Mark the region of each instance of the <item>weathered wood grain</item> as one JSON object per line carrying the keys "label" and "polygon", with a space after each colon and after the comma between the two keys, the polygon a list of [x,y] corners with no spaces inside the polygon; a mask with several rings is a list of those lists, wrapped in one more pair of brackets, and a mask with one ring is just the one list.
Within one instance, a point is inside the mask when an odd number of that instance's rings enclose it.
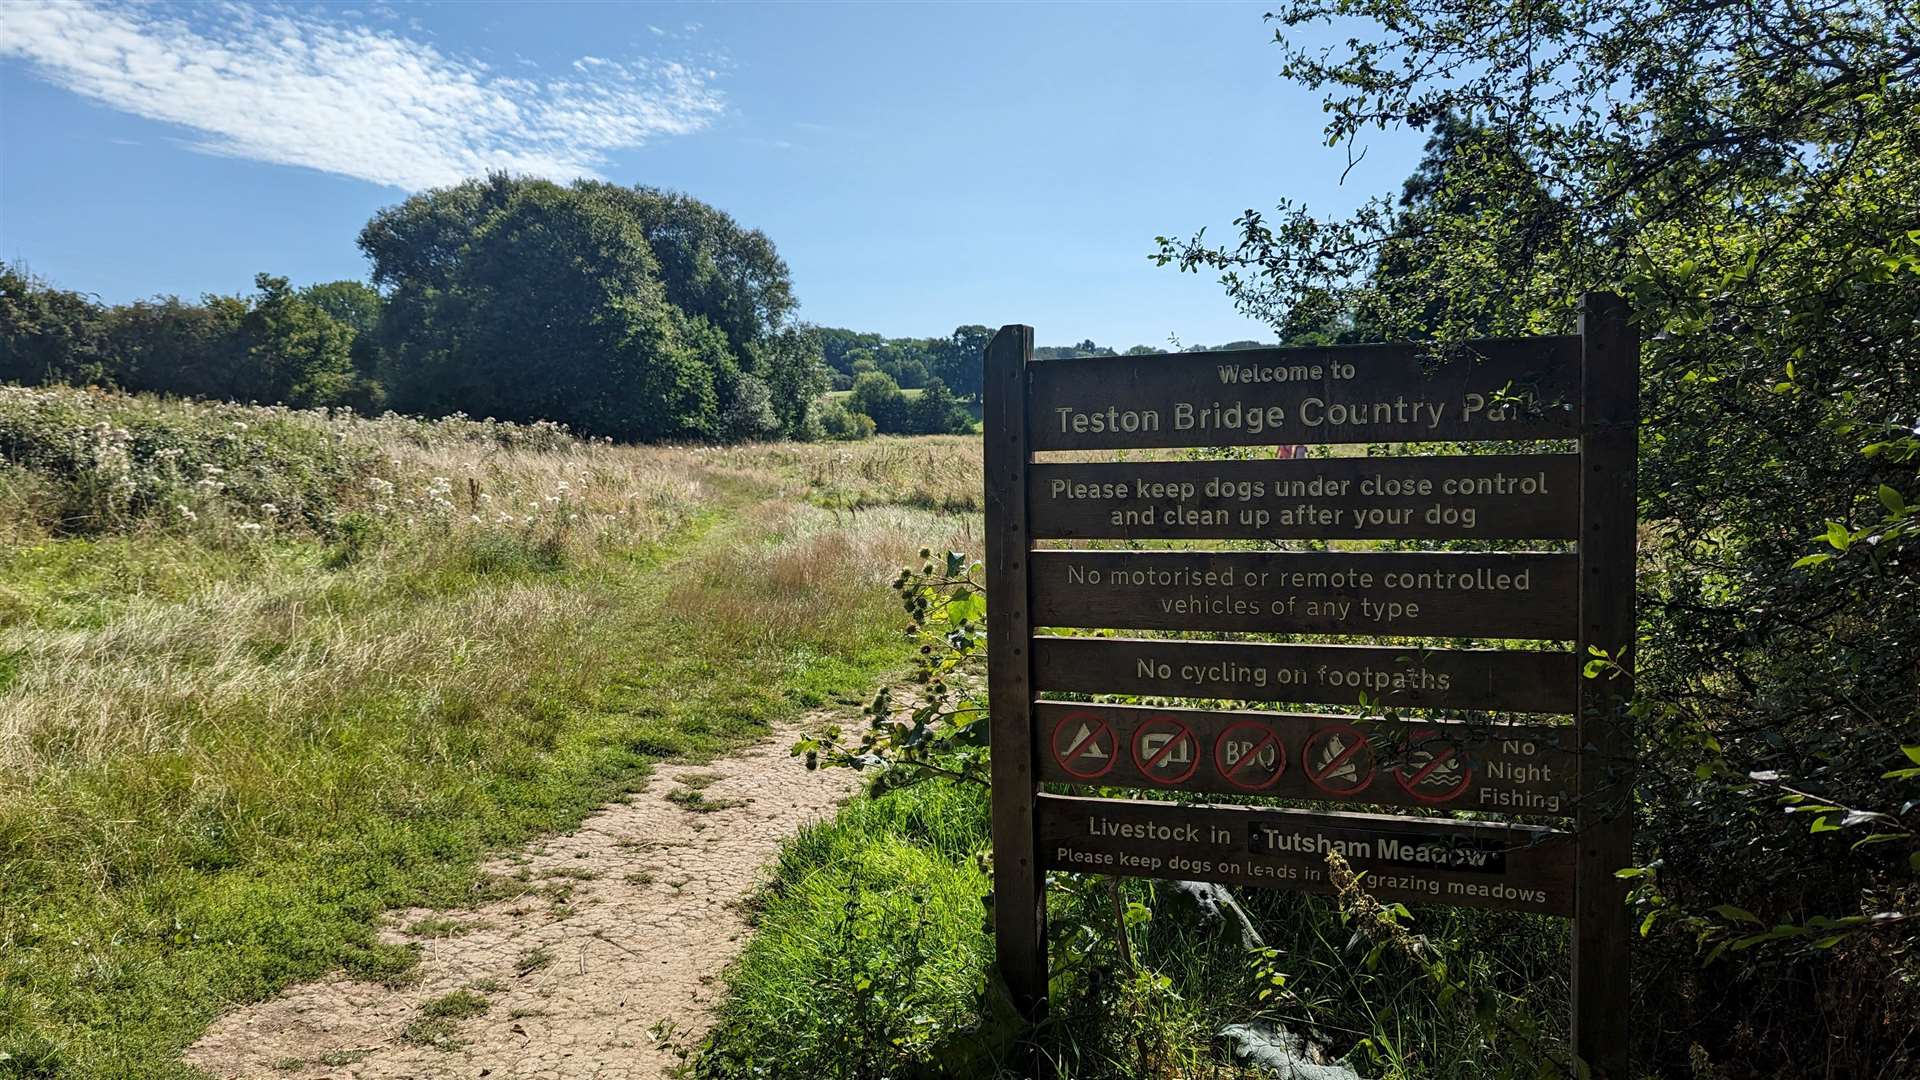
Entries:
{"label": "weathered wood grain", "polygon": [[1563,651],[1455,650],[1333,645],[1301,645],[1124,638],[1040,636],[1033,640],[1035,690],[1128,694],[1228,700],[1342,704],[1369,704],[1402,708],[1465,708],[1540,713],[1571,713],[1577,667],[1573,654]]}
{"label": "weathered wood grain", "polygon": [[1032,621],[1036,626],[1141,630],[1197,630],[1344,635],[1462,636],[1571,640],[1578,622],[1576,557],[1570,553],[1354,553],[1047,550],[1031,553]]}
{"label": "weathered wood grain", "polygon": [[1398,442],[1571,438],[1578,434],[1578,338],[1489,339],[1464,344],[1445,356],[1417,343],[1049,360],[1034,364],[1028,417],[1033,449],[1044,450],[1319,443]]}
{"label": "weathered wood grain", "polygon": [[1576,454],[1538,454],[1126,462],[1038,462],[1029,469],[1029,513],[1035,538],[1082,539],[1573,539],[1578,530],[1579,462]]}
{"label": "weathered wood grain", "polygon": [[1362,877],[1365,889],[1383,900],[1469,906],[1566,916],[1572,910],[1572,843],[1568,833],[1540,827],[1460,820],[1091,798],[1042,794],[1038,809],[1040,856],[1048,869],[1205,881],[1323,893],[1335,891],[1327,873],[1326,850],[1338,850]]}
{"label": "weathered wood grain", "polygon": [[[1573,725],[1522,724],[1369,718],[1341,715],[1242,710],[1213,710],[1041,700],[1032,706],[1041,780],[1052,782],[1215,794],[1256,794],[1294,799],[1550,816],[1573,815],[1577,748]],[[1200,760],[1191,777],[1171,786],[1139,767],[1153,747],[1144,752],[1138,735],[1154,721],[1172,721],[1193,734]],[[1409,779],[1437,754],[1451,750],[1462,762],[1467,783],[1450,799],[1418,797],[1394,775]],[[1256,743],[1269,731],[1281,750],[1279,776],[1263,786],[1267,772],[1231,773],[1241,755],[1221,753],[1222,740]],[[1112,735],[1094,750],[1113,755],[1112,767],[1091,780],[1084,777],[1102,764],[1094,759],[1076,773],[1060,755],[1089,724]],[[1357,752],[1316,779],[1310,773],[1316,761],[1327,766],[1350,748]]]}

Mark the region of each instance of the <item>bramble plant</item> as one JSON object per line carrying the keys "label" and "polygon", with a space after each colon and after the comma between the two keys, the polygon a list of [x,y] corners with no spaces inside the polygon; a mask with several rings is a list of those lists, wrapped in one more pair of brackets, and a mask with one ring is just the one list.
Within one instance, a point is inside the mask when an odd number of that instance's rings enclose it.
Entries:
{"label": "bramble plant", "polygon": [[936,556],[931,549],[922,549],[920,570],[902,569],[892,583],[910,620],[902,632],[917,644],[914,680],[921,690],[901,701],[891,688],[882,689],[864,711],[868,723],[852,737],[837,726],[799,740],[792,749],[811,768],[838,766],[859,770],[900,768],[910,777],[936,775],[984,786],[988,783],[988,732],[986,701],[976,668],[985,646],[986,591],[978,578],[982,566],[957,550]]}

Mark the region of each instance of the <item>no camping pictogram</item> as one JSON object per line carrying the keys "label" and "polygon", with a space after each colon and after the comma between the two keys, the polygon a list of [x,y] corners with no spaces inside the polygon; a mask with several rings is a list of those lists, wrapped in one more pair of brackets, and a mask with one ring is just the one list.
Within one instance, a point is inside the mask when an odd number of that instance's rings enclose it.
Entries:
{"label": "no camping pictogram", "polygon": [[1307,738],[1302,748],[1302,767],[1309,781],[1321,792],[1338,797],[1353,796],[1369,787],[1377,774],[1377,758],[1368,735],[1351,724],[1335,723],[1317,729]]}
{"label": "no camping pictogram", "polygon": [[1217,739],[1214,756],[1216,767],[1223,778],[1235,786],[1250,791],[1264,790],[1274,785],[1285,770],[1286,762],[1285,748],[1272,728],[1256,721],[1240,721],[1227,727]]}
{"label": "no camping pictogram", "polygon": [[1420,802],[1434,804],[1450,802],[1465,792],[1472,782],[1473,770],[1455,741],[1430,731],[1414,731],[1411,736],[1403,761],[1394,771],[1395,779],[1409,795]]}
{"label": "no camping pictogram", "polygon": [[1051,748],[1057,763],[1070,775],[1078,779],[1089,780],[1103,776],[1113,768],[1117,757],[1117,741],[1108,723],[1096,714],[1088,712],[1074,712],[1064,717],[1056,724],[1051,741]]}
{"label": "no camping pictogram", "polygon": [[1132,741],[1132,753],[1135,764],[1142,776],[1162,785],[1178,784],[1192,777],[1199,765],[1199,742],[1187,725],[1170,716],[1155,716],[1136,728]]}

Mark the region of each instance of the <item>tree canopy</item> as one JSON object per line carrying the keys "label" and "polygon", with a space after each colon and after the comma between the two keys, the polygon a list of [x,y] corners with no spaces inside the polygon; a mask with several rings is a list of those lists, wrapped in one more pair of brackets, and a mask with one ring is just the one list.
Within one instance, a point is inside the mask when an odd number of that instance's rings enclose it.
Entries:
{"label": "tree canopy", "polygon": [[[1815,1015],[1861,1064],[1900,1071],[1906,1026],[1877,1020],[1914,1003],[1915,755],[1920,753],[1920,589],[1915,546],[1920,454],[1920,31],[1903,3],[1809,6],[1669,2],[1520,6],[1477,0],[1293,0],[1276,11],[1284,75],[1325,93],[1330,143],[1357,146],[1368,131],[1406,125],[1430,132],[1426,158],[1397,196],[1383,193],[1353,214],[1320,217],[1294,202],[1242,214],[1229,244],[1161,238],[1155,258],[1188,270],[1214,269],[1235,304],[1295,342],[1569,332],[1581,293],[1599,288],[1626,295],[1643,339],[1639,698],[1644,783],[1637,902],[1654,968],[1742,959],[1765,966],[1688,996],[1670,981],[1635,980],[1650,1016],[1644,1049],[1661,1073],[1691,1069],[1689,1043],[1713,1062],[1798,1059],[1806,1075],[1831,1069],[1832,1040],[1782,1037]],[[1330,49],[1289,40],[1290,30],[1331,19],[1363,21],[1351,40]],[[1865,986],[1875,1004],[1855,1010],[1833,1003]]]}
{"label": "tree canopy", "polygon": [[683,195],[590,181],[570,185],[496,175],[415,196],[374,216],[359,239],[388,298],[379,327],[383,377],[390,400],[405,411],[464,411],[520,420],[557,419],[591,434],[624,439],[734,438],[805,434],[824,376],[809,337],[786,324],[794,304],[786,267],[762,233],[742,229],[725,214]]}

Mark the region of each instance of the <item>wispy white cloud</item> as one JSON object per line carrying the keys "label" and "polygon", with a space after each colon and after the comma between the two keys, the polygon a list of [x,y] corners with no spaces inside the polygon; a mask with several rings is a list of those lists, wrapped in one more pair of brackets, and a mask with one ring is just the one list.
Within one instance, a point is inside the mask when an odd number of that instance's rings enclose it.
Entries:
{"label": "wispy white cloud", "polygon": [[307,167],[411,190],[451,183],[493,169],[565,179],[597,175],[610,153],[705,128],[725,109],[713,69],[672,60],[583,57],[562,77],[513,77],[394,32],[346,22],[227,4],[182,10],[11,0],[0,20],[0,56],[24,59],[38,75],[65,89],[140,116],[187,126],[204,134],[195,148],[222,155]]}

